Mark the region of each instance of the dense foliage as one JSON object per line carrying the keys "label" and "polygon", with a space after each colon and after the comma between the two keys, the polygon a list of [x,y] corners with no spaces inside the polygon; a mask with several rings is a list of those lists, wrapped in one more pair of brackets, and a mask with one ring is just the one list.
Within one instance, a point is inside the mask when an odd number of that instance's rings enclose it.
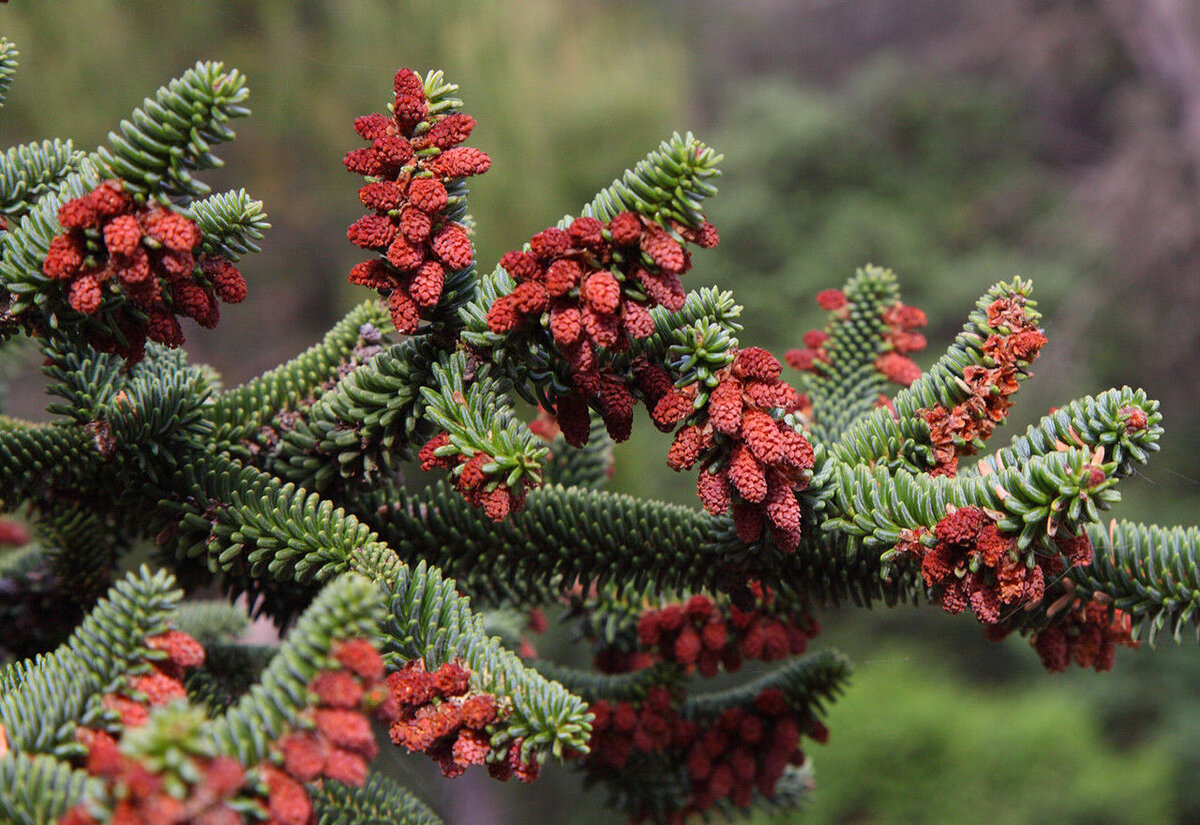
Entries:
{"label": "dense foliage", "polygon": [[[500,779],[532,780],[547,757],[573,761],[629,815],[671,822],[697,810],[799,805],[814,781],[809,749],[830,735],[823,719],[850,672],[839,653],[807,654],[818,606],[922,601],[975,616],[991,636],[1028,635],[1047,669],[1111,667],[1117,647],[1192,623],[1197,530],[1099,522],[1118,496],[1114,485],[1157,450],[1159,407],[1140,390],[1111,390],[1064,405],[976,464],[963,461],[985,447],[1045,341],[1027,281],[1000,282],[981,298],[944,356],[923,373],[908,356],[925,347],[923,312],[902,303],[893,273],[874,266],[815,296],[826,320],[783,359],[741,343],[740,309],[727,292],[688,289],[692,255],[718,245],[718,230],[703,215],[721,156],[689,134],[672,136],[579,210],[477,272],[464,179],[488,172],[491,159],[465,142],[476,124],[441,73],[397,72],[387,112],[360,116],[345,168],[366,178],[348,239],[370,255],[348,277],[387,298],[360,305],[305,354],[239,387],[222,390],[212,371],[187,365],[178,315],[212,328],[247,288],[235,263],[267,229],[261,204],[241,191],[211,195],[195,175],[220,163],[211,151],[246,112],[244,78],[219,64],[202,63],[145,101],[93,154],[54,140],[18,147],[5,156],[1,265],[5,335],[33,337],[42,349],[59,420],[46,426],[7,418],[0,433],[4,503],[27,506],[40,538],[5,562],[14,626],[29,629],[23,652],[56,651],[2,671],[2,811],[19,821],[355,821],[373,811],[397,821],[432,821],[432,813],[366,766],[378,752],[367,715],[385,724],[395,745],[430,755],[450,777],[478,764]],[[671,440],[666,465],[693,472],[703,511],[602,493],[615,442],[629,438],[638,401]],[[214,584],[248,598],[253,609],[291,627],[279,652],[230,645],[233,618],[177,609],[178,591]],[[562,604],[595,651],[594,673],[534,662],[521,639],[550,604]],[[751,660],[783,663],[731,689],[698,694],[703,681]],[[88,618],[56,627],[36,620],[56,597],[89,607]],[[155,566],[116,581],[132,545],[152,539]],[[447,478],[423,490],[404,489],[397,473],[412,461]],[[507,610],[487,621],[471,607]]]}

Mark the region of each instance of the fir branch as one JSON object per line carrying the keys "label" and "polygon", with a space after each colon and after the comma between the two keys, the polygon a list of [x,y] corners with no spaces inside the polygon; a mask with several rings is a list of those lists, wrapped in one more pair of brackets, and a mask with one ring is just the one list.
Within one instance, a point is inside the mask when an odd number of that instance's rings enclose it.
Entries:
{"label": "fir branch", "polygon": [[49,192],[56,190],[60,182],[68,175],[78,170],[85,155],[80,151],[75,150],[71,141],[54,139],[11,147],[0,158],[0,212],[10,219],[21,217],[40,198]]}
{"label": "fir branch", "polygon": [[[1023,549],[1036,545],[1055,553],[1052,538],[1059,528],[1074,536],[1084,523],[1098,521],[1100,509],[1106,509],[1120,497],[1113,487],[1115,464],[1094,465],[1093,454],[1086,450],[1070,449],[1036,457],[988,476],[949,478],[939,476],[913,475],[902,469],[893,473],[883,466],[838,465],[835,516],[822,524],[825,530],[838,531],[875,549],[893,547],[900,538],[900,531],[920,527],[931,529],[945,516],[947,506],[972,506],[997,511],[1005,515],[996,522],[1000,530],[1018,534],[1018,546]],[[1104,474],[1099,482],[1093,478],[1093,468]]]}
{"label": "fir branch", "polygon": [[586,752],[590,731],[590,717],[582,700],[522,664],[518,657],[484,632],[481,617],[471,612],[468,600],[457,593],[454,581],[422,562],[413,569],[402,563],[390,551],[383,553],[376,546],[357,554],[354,567],[382,584],[389,615],[384,630],[385,658],[396,664],[422,657],[429,671],[456,659],[464,659],[485,690],[509,697],[513,709],[503,728],[508,738],[523,738],[523,751],[550,752],[560,759],[566,749]]}
{"label": "fir branch", "polygon": [[46,548],[47,565],[57,577],[61,590],[83,606],[88,607],[109,587],[116,560],[128,550],[131,544],[128,534],[121,526],[80,502],[68,499],[55,502],[53,506],[43,508],[36,524],[37,532]]}
{"label": "fir branch", "polygon": [[184,683],[190,700],[205,707],[210,714],[224,713],[252,688],[279,648],[275,646],[229,644],[218,643],[206,645],[205,665],[186,673]]}
{"label": "fir branch", "polygon": [[862,543],[839,532],[828,532],[802,538],[800,546],[795,553],[777,560],[763,576],[764,583],[781,589],[797,600],[835,607],[847,603],[864,608],[869,608],[880,602],[891,608],[899,604],[921,604],[926,602],[926,590],[916,569],[891,569],[885,574],[879,552],[864,547]]}
{"label": "fir branch", "polygon": [[176,477],[176,489],[186,491],[187,501],[164,505],[180,525],[179,556],[207,556],[211,567],[253,577],[270,577],[277,580],[319,581],[350,568],[383,586],[389,615],[383,636],[394,665],[422,656],[431,669],[455,658],[463,657],[489,688],[514,700],[514,718],[506,728],[513,737],[523,737],[529,747],[561,754],[563,747],[586,748],[586,721],[578,699],[529,670],[513,655],[483,633],[480,618],[470,612],[467,601],[457,595],[454,583],[422,565],[413,571],[365,526],[318,496],[224,457],[197,457]]}
{"label": "fir branch", "polygon": [[10,753],[0,758],[0,821],[14,825],[55,825],[70,809],[85,798],[100,793],[100,780],[89,777],[84,771],[51,756]]}
{"label": "fir branch", "polygon": [[1136,636],[1144,633],[1152,645],[1163,630],[1168,628],[1175,642],[1180,641],[1183,630],[1188,624],[1197,624],[1200,637],[1200,527],[1166,527],[1115,520],[1106,527],[1098,524],[1087,525],[1087,534],[1096,550],[1092,565],[1068,569],[1067,576],[1076,584],[1076,592],[1085,599],[1099,597],[1132,615]]}
{"label": "fir branch", "polygon": [[181,603],[172,621],[175,627],[193,638],[207,649],[217,645],[235,642],[249,627],[249,619],[242,610],[224,601],[216,600],[198,600]]}
{"label": "fir branch", "polygon": [[199,62],[193,67],[161,88],[119,124],[119,132],[109,132],[109,146],[101,146],[93,156],[97,166],[111,176],[121,178],[129,190],[137,193],[187,199],[206,195],[210,189],[190,173],[222,166],[222,161],[211,153],[212,144],[230,141],[235,135],[228,121],[250,114],[243,105],[249,93],[244,76],[236,70],[225,70],[223,63]]}
{"label": "fir branch", "polygon": [[410,455],[411,442],[425,440],[431,434],[420,389],[432,382],[432,364],[448,355],[428,338],[413,338],[391,346],[342,379],[337,386],[319,398],[300,425],[284,435],[272,467],[276,475],[320,492],[337,483],[353,489],[377,477],[386,477],[394,472],[396,459]]}
{"label": "fir branch", "polygon": [[204,371],[187,365],[184,351],[153,345],[147,347],[146,357],[133,368],[123,391],[112,398],[100,418],[106,426],[121,472],[131,476],[129,488],[136,490],[142,482],[165,484],[177,465],[189,461],[192,453],[207,450],[212,429],[206,415],[211,389]]}
{"label": "fir branch", "polygon": [[704,220],[699,208],[704,199],[713,196],[717,190],[710,180],[720,174],[718,166],[723,157],[689,133],[684,135],[674,134],[598,194],[579,214],[608,221],[623,211],[632,211],[663,224],[672,219],[694,229]]}
{"label": "fir branch", "polygon": [[0,37],[0,108],[5,103],[8,91],[17,69],[19,53],[14,43],[6,38]]}
{"label": "fir branch", "polygon": [[984,364],[983,344],[995,330],[988,325],[987,308],[996,301],[1005,298],[1018,298],[1024,301],[1026,316],[1032,324],[1041,318],[1033,308],[1034,302],[1025,300],[1031,289],[1029,283],[1018,278],[1011,283],[1000,283],[988,290],[977,302],[962,330],[939,360],[909,387],[896,395],[893,400],[894,412],[883,407],[861,417],[849,426],[832,448],[835,456],[846,463],[867,463],[886,461],[893,467],[906,467],[918,472],[926,471],[935,464],[930,443],[930,429],[918,411],[938,406],[950,409],[969,395],[961,380],[966,367]]}
{"label": "fir branch", "polygon": [[52,239],[63,231],[57,217],[58,209],[68,200],[81,197],[98,185],[101,179],[90,159],[84,159],[77,171],[68,175],[56,189],[45,194],[0,238],[0,285],[12,299],[7,312],[16,319],[25,314],[37,326],[55,329],[63,326],[51,299],[52,283],[41,269]]}
{"label": "fir branch", "polygon": [[219,394],[209,410],[209,418],[215,423],[218,441],[230,443],[251,439],[256,431],[285,411],[294,411],[307,406],[342,376],[342,372],[357,362],[366,360],[376,344],[378,333],[390,326],[389,315],[378,301],[372,300],[358,305],[327,332],[322,341],[289,361],[240,386]]}
{"label": "fir branch", "polygon": [[423,803],[407,790],[395,784],[390,778],[377,774],[370,774],[361,788],[327,781],[322,787],[311,792],[317,825],[427,825],[442,825],[442,821]]}
{"label": "fir branch", "polygon": [[47,343],[43,348],[45,363],[42,370],[49,380],[46,390],[48,394],[62,398],[65,403],[53,402],[47,406],[47,412],[65,416],[80,425],[86,425],[98,419],[118,392],[122,391],[128,377],[123,368],[123,360],[115,355],[94,352],[94,350],[67,346],[59,341]]}
{"label": "fir branch", "polygon": [[688,698],[680,712],[685,717],[713,722],[725,709],[732,707],[748,708],[757,696],[767,689],[777,689],[782,691],[790,707],[796,711],[808,711],[814,714],[824,713],[826,705],[843,692],[852,672],[852,666],[846,657],[833,649],[795,659],[755,679],[724,691]]}
{"label": "fir branch", "polygon": [[489,375],[475,377],[464,353],[458,352],[445,361],[432,363],[432,384],[420,388],[425,405],[425,414],[435,427],[448,433],[451,446],[461,455],[486,454],[498,468],[487,475],[500,474],[510,489],[517,490],[527,481],[536,485],[541,479],[541,462],[549,451],[516,416],[499,380]]}
{"label": "fir branch", "polygon": [[887,324],[883,320],[883,310],[899,302],[900,294],[895,276],[890,270],[868,265],[858,270],[842,287],[847,301],[847,319],[829,324],[830,337],[823,345],[829,360],[820,364],[820,372],[804,373],[797,389],[808,394],[814,410],[818,411],[810,428],[814,440],[833,445],[850,425],[873,410],[888,387],[888,381],[875,367],[876,358],[886,349]]}
{"label": "fir branch", "polygon": [[640,701],[651,687],[672,687],[683,683],[683,669],[675,665],[660,663],[640,670],[616,674],[604,674],[589,670],[584,670],[543,660],[534,660],[531,664],[541,673],[591,702],[605,700],[610,702],[625,701]]}
{"label": "fir branch", "polygon": [[711,586],[729,551],[724,521],[688,508],[584,489],[546,485],[529,493],[524,508],[497,525],[442,482],[415,496],[402,495],[398,500],[362,515],[404,560],[425,560],[455,577],[476,597],[489,603],[542,602],[578,582],[583,587],[612,583],[641,590],[652,585],[665,591]]}
{"label": "fir branch", "polygon": [[1163,432],[1158,402],[1147,397],[1145,391],[1123,387],[1080,399],[1057,409],[1029,427],[1024,434],[1013,438],[1010,444],[983,458],[971,471],[983,474],[1000,468],[1019,465],[1034,456],[1046,455],[1065,446],[1105,449],[1105,461],[1116,462],[1115,477],[1126,477],[1132,473],[1134,463],[1145,463],[1151,453],[1159,450],[1158,440]]}
{"label": "fir branch", "polygon": [[894,400],[897,415],[902,419],[913,417],[919,409],[940,405],[950,407],[967,396],[959,382],[966,366],[983,362],[982,345],[990,335],[999,331],[988,324],[987,311],[989,306],[1001,299],[1019,298],[1023,303],[1028,323],[1036,323],[1042,316],[1034,309],[1036,302],[1027,299],[1033,287],[1030,282],[1017,278],[1013,282],[996,284],[979,299],[960,332],[942,357],[910,387],[898,394]]}
{"label": "fir branch", "polygon": [[70,490],[77,495],[86,496],[97,494],[104,483],[104,460],[95,445],[94,434],[82,428],[43,424],[30,424],[19,427],[0,429],[0,490],[4,491],[3,507],[10,509],[29,499],[43,499],[57,490]]}
{"label": "fir branch", "polygon": [[578,449],[568,446],[560,433],[549,445],[549,455],[542,471],[545,484],[596,489],[602,488],[608,481],[613,469],[613,454],[614,444],[600,420],[592,419],[588,440],[584,447]]}
{"label": "fir branch", "polygon": [[743,329],[738,320],[743,308],[735,302],[732,293],[712,287],[706,287],[688,294],[684,306],[677,312],[658,307],[650,311],[655,323],[654,334],[632,344],[630,357],[643,356],[652,363],[668,365],[678,387],[694,384],[698,391],[694,404],[699,407],[706,403],[708,391],[718,384],[717,372],[732,363],[738,344],[737,333]]}
{"label": "fir branch", "polygon": [[164,631],[168,617],[181,595],[169,573],[142,568],[115,585],[90,613],[63,646],[50,655],[38,658],[34,664],[6,674],[8,689],[0,698],[0,723],[6,728],[13,751],[28,753],[46,753],[62,758],[81,755],[84,749],[75,739],[76,726],[101,726],[100,696],[152,652],[145,644],[146,637]]}
{"label": "fir branch", "polygon": [[265,230],[270,228],[262,202],[251,199],[244,189],[211,195],[201,200],[193,201],[185,212],[194,221],[203,235],[202,252],[211,255],[220,255],[235,261],[248,252],[260,252],[257,241],[262,239]]}
{"label": "fir branch", "polygon": [[358,575],[344,575],[329,583],[299,620],[257,683],[247,694],[212,721],[207,732],[217,752],[237,758],[243,765],[253,765],[267,759],[272,743],[290,729],[301,727],[300,714],[310,706],[306,688],[320,670],[334,668],[330,649],[336,642],[356,638],[374,638],[383,614],[377,587]]}
{"label": "fir branch", "polygon": [[347,569],[348,560],[355,550],[370,544],[379,544],[368,527],[318,495],[292,484],[284,484],[274,477],[224,456],[198,454],[179,469],[170,486],[177,492],[177,499],[160,502],[160,512],[176,526],[175,555],[179,558],[206,558],[210,570],[251,578],[268,577],[277,581],[320,582]]}

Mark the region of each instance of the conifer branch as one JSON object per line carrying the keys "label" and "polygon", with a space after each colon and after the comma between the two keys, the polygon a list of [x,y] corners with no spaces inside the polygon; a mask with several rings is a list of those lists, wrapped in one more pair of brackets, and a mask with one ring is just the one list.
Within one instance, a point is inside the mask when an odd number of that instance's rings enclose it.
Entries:
{"label": "conifer branch", "polygon": [[51,342],[42,348],[46,359],[42,371],[48,377],[47,393],[62,398],[65,403],[53,402],[47,406],[48,412],[68,417],[78,425],[84,426],[98,419],[117,394],[123,390],[128,377],[123,371],[121,359],[111,354],[97,353],[91,350],[64,346]]}
{"label": "conifer branch", "polygon": [[684,704],[682,714],[689,718],[713,720],[729,707],[749,707],[765,689],[780,689],[792,710],[823,713],[827,704],[843,692],[852,672],[852,666],[847,658],[833,649],[792,660],[754,680],[723,691],[692,697]]}
{"label": "conifer branch", "polygon": [[502,381],[490,375],[468,376],[469,367],[464,353],[458,352],[445,361],[432,363],[432,384],[421,388],[426,417],[439,429],[447,433],[449,443],[443,448],[447,453],[470,457],[481,452],[491,459],[483,469],[484,474],[504,479],[503,484],[515,490],[526,484],[537,485],[541,479],[541,462],[549,451],[517,417],[511,404],[507,403]]}
{"label": "conifer branch", "polygon": [[1151,453],[1160,450],[1158,440],[1163,432],[1158,402],[1147,397],[1145,391],[1122,387],[1073,401],[1057,409],[1029,427],[1024,434],[1014,437],[1008,445],[983,458],[970,472],[984,474],[1001,468],[1019,465],[1034,456],[1045,455],[1067,446],[1104,449],[1104,460],[1115,462],[1114,477],[1126,477],[1132,473],[1134,463],[1144,464]]}
{"label": "conifer branch", "polygon": [[649,689],[658,686],[676,687],[683,682],[682,668],[668,664],[659,664],[639,670],[615,674],[603,674],[588,670],[584,670],[543,660],[533,660],[532,665],[544,675],[591,702],[599,700],[616,701],[643,699]]}
{"label": "conifer branch", "polygon": [[173,623],[175,627],[191,636],[211,653],[212,646],[233,643],[244,633],[249,624],[246,614],[238,608],[223,601],[211,600],[192,600],[180,604],[174,617]]}
{"label": "conifer branch", "polygon": [[30,424],[0,430],[0,489],[4,490],[3,506],[12,509],[25,500],[44,498],[56,489],[71,490],[85,495],[98,490],[106,473],[102,456],[96,448],[93,434],[82,428],[43,424]]}
{"label": "conifer branch", "polygon": [[328,501],[293,484],[284,484],[274,477],[226,457],[197,455],[178,471],[171,485],[179,499],[160,503],[160,510],[177,525],[173,542],[177,558],[206,558],[209,569],[238,577],[269,578],[280,581],[321,582],[347,569],[348,561],[355,549],[377,542],[369,528]]}
{"label": "conifer branch", "polygon": [[58,209],[68,200],[81,197],[100,183],[100,177],[91,162],[85,158],[78,170],[68,175],[56,189],[43,194],[0,239],[0,285],[10,298],[9,314],[15,317],[27,314],[36,320],[30,322],[54,329],[60,326],[59,311],[50,304],[50,280],[42,269],[52,239],[63,231],[57,217]]}
{"label": "conifer branch", "polygon": [[19,753],[42,753],[64,759],[84,752],[75,735],[77,725],[101,727],[105,712],[99,702],[100,694],[112,689],[119,679],[152,653],[145,643],[146,637],[164,631],[167,618],[182,594],[174,588],[173,578],[164,571],[153,572],[144,567],[115,585],[59,650],[17,670],[6,672],[3,680],[6,691],[0,697],[0,722],[6,729],[12,750]]}
{"label": "conifer branch", "polygon": [[258,430],[284,413],[303,410],[342,377],[341,373],[369,359],[381,340],[379,335],[390,323],[386,312],[377,301],[371,300],[358,305],[327,332],[322,341],[289,361],[240,386],[218,394],[208,414],[216,426],[217,439],[232,445],[254,438]]}
{"label": "conifer branch", "polygon": [[48,565],[57,577],[61,591],[71,594],[71,599],[85,606],[91,605],[111,583],[111,576],[117,560],[131,547],[128,535],[114,521],[104,518],[91,507],[76,501],[64,500],[42,510],[37,525],[37,531],[47,547],[46,555]]}
{"label": "conifer branch", "polygon": [[371,480],[393,474],[398,459],[411,455],[410,446],[414,440],[423,441],[430,434],[420,390],[432,380],[432,364],[447,355],[433,342],[423,336],[392,345],[338,382],[337,386],[320,397],[297,427],[284,435],[272,467],[279,476],[320,492],[336,484],[354,489]]}
{"label": "conifer branch", "polygon": [[176,480],[176,489],[189,492],[190,501],[171,504],[181,525],[177,553],[183,557],[208,555],[210,567],[252,577],[270,577],[278,580],[321,581],[350,568],[382,586],[389,615],[382,637],[394,665],[422,657],[431,668],[462,657],[488,688],[513,699],[515,712],[506,727],[513,737],[522,737],[527,747],[561,754],[563,747],[586,748],[586,718],[578,699],[524,667],[519,659],[483,634],[480,617],[471,613],[467,601],[456,594],[454,582],[421,565],[411,570],[361,522],[317,496],[219,456],[207,464],[200,458],[182,470]]}
{"label": "conifer branch", "polygon": [[85,156],[83,152],[75,150],[70,140],[55,139],[21,145],[10,148],[0,158],[0,211],[10,220],[22,216],[35,202],[46,194],[55,191],[62,180],[68,175],[78,170]]}
{"label": "conifer branch", "polygon": [[248,252],[260,252],[256,242],[262,238],[265,230],[270,228],[262,202],[251,198],[243,188],[238,190],[215,194],[191,203],[186,213],[195,221],[203,236],[202,251],[209,255],[220,255],[235,261]]}
{"label": "conifer branch", "polygon": [[212,145],[230,140],[235,136],[228,121],[250,114],[243,105],[249,93],[244,76],[236,70],[227,70],[219,62],[200,62],[161,88],[120,124],[119,131],[109,132],[109,146],[101,146],[93,156],[97,166],[108,175],[120,178],[131,190],[145,194],[159,194],[169,197],[193,198],[208,194],[208,187],[193,177],[191,173],[220,166],[223,162],[211,153]]}
{"label": "conifer branch", "polygon": [[317,825],[363,825],[368,822],[377,825],[442,825],[442,820],[410,792],[400,787],[388,778],[378,774],[370,774],[363,786],[357,787],[336,783],[328,783],[312,794]]}
{"label": "conifer branch", "polygon": [[843,433],[833,448],[835,457],[848,464],[888,461],[891,466],[907,467],[920,473],[935,466],[936,462],[930,442],[930,427],[921,414],[922,410],[938,407],[950,409],[971,395],[962,378],[967,367],[986,365],[983,345],[989,336],[1001,330],[988,324],[988,308],[999,300],[1017,300],[1023,305],[1028,323],[1036,323],[1040,316],[1033,308],[1034,302],[1026,300],[1032,285],[1017,278],[1011,283],[1001,283],[992,287],[979,299],[964,326],[946,352],[933,366],[893,399],[894,412],[886,408],[880,408],[857,420]]}
{"label": "conifer branch", "polygon": [[729,551],[728,527],[724,521],[692,509],[591,490],[545,485],[529,494],[523,509],[497,525],[442,482],[415,496],[404,495],[385,509],[363,515],[403,560],[423,560],[460,580],[475,597],[490,603],[543,601],[548,593],[558,594],[577,581],[584,588],[612,583],[639,590],[652,584],[661,591],[710,587]]}
{"label": "conifer branch", "polygon": [[3,106],[18,65],[19,52],[14,44],[6,38],[0,38],[0,106]]}
{"label": "conifer branch", "polygon": [[813,409],[821,411],[809,428],[815,440],[832,445],[853,424],[876,407],[889,382],[876,368],[876,360],[885,351],[887,326],[883,319],[884,310],[899,303],[900,295],[895,276],[888,270],[869,265],[858,270],[843,287],[846,303],[846,319],[829,323],[829,338],[823,344],[828,360],[821,363],[820,372],[803,373],[797,389],[808,394]]}
{"label": "conifer branch", "polygon": [[99,781],[67,763],[48,755],[11,752],[5,756],[0,756],[0,821],[17,825],[52,825],[83,799],[99,791]]}
{"label": "conifer branch", "polygon": [[1094,455],[1087,450],[1071,449],[1040,456],[988,476],[951,478],[913,475],[902,469],[892,473],[885,466],[838,466],[836,516],[823,523],[824,530],[838,531],[878,549],[896,545],[902,530],[920,528],[932,529],[946,514],[946,506],[983,508],[1001,513],[996,525],[1001,531],[1017,533],[1019,548],[1040,547],[1054,553],[1052,539],[1060,527],[1069,535],[1076,535],[1083,524],[1098,521],[1100,509],[1106,509],[1120,497],[1113,487],[1115,465],[1094,463]]}
{"label": "conifer branch", "polygon": [[524,752],[549,753],[560,759],[567,750],[586,752],[591,723],[584,703],[561,686],[522,664],[519,658],[483,631],[482,618],[471,611],[468,600],[457,594],[453,579],[444,579],[438,569],[421,562],[414,567],[402,564],[391,551],[382,552],[378,545],[357,554],[354,567],[382,583],[389,612],[384,631],[385,657],[396,663],[423,657],[427,670],[460,658],[479,676],[482,688],[510,698],[513,710],[503,729],[510,738],[522,740]]}
{"label": "conifer branch", "polygon": [[704,220],[699,208],[704,199],[717,193],[711,180],[720,174],[718,166],[723,157],[688,133],[684,135],[674,134],[598,194],[581,211],[581,215],[608,221],[624,210],[632,211],[661,223],[674,220],[688,227],[696,227]]}
{"label": "conifer branch", "polygon": [[560,433],[549,445],[549,455],[542,471],[544,484],[595,489],[601,489],[607,482],[613,469],[613,442],[600,422],[593,419],[590,428],[589,438],[584,447],[576,449],[568,446]]}
{"label": "conifer branch", "polygon": [[1068,573],[1081,597],[1086,599],[1089,593],[1132,615],[1135,632],[1141,631],[1153,646],[1162,630],[1168,630],[1176,642],[1180,641],[1183,630],[1189,624],[1200,624],[1200,536],[1200,527],[1167,527],[1115,520],[1108,525],[1089,524],[1087,534],[1095,548],[1095,559],[1090,566],[1069,569]]}
{"label": "conifer branch", "polygon": [[382,605],[377,588],[369,581],[359,576],[345,574],[330,582],[300,619],[255,685],[249,692],[213,720],[208,732],[217,752],[236,757],[244,765],[256,764],[268,758],[271,745],[290,729],[302,727],[299,715],[311,705],[306,696],[308,686],[320,670],[334,668],[331,649],[336,642],[356,638],[375,638],[382,616]]}

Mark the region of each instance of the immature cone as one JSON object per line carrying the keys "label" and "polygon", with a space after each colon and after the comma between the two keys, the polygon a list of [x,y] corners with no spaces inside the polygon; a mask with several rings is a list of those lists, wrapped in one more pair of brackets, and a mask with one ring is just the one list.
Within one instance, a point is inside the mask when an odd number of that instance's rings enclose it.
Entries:
{"label": "immature cone", "polygon": [[[392,741],[412,752],[423,752],[439,764],[446,777],[458,777],[470,766],[488,764],[493,777],[492,765],[499,763],[507,764],[510,751],[494,751],[491,742],[495,726],[504,722],[505,712],[493,694],[470,688],[470,671],[460,662],[445,663],[435,672],[426,671],[423,660],[417,659],[389,675],[387,681],[397,712],[389,730]],[[506,779],[514,773],[510,764],[506,773],[498,778]]]}
{"label": "immature cone", "polygon": [[[749,544],[758,541],[766,530],[777,547],[785,552],[796,550],[802,535],[801,510],[794,492],[806,486],[815,455],[805,436],[775,416],[794,408],[799,399],[791,387],[779,379],[781,364],[764,349],[752,347],[738,351],[731,365],[717,374],[717,384],[709,391],[705,407],[689,419],[695,422],[678,429],[668,454],[667,465],[676,470],[688,469],[703,460],[704,464],[697,481],[697,492],[706,509],[715,515],[731,513],[739,539]],[[672,407],[681,413],[684,407],[671,402]]]}
{"label": "immature cone", "polygon": [[[517,283],[512,292],[495,299],[487,315],[488,328],[495,334],[511,334],[543,323],[549,330],[552,344],[571,367],[574,391],[554,404],[569,444],[585,444],[588,430],[584,417],[588,406],[597,410],[615,442],[629,438],[633,406],[640,396],[659,429],[670,430],[683,416],[691,398],[675,392],[660,410],[655,409],[667,391],[647,392],[637,374],[643,367],[633,368],[633,374],[621,373],[606,364],[607,354],[628,349],[633,340],[649,337],[655,330],[650,308],[661,305],[673,310],[681,307],[685,294],[678,278],[691,266],[683,241],[716,245],[716,231],[706,222],[699,231],[678,227],[674,236],[661,226],[632,212],[622,212],[606,223],[592,217],[575,218],[566,228],[550,227],[531,237],[528,251],[511,250],[501,258],[500,265]],[[641,288],[640,281],[654,282],[655,288]]]}
{"label": "immature cone", "polygon": [[68,201],[59,208],[58,218],[65,231],[51,239],[41,270],[50,280],[64,283],[69,307],[80,315],[104,316],[107,323],[88,327],[88,342],[98,350],[123,355],[129,364],[141,360],[147,338],[170,348],[182,345],[184,338],[177,316],[186,315],[210,329],[219,321],[218,300],[236,304],[246,297],[246,284],[238,268],[224,256],[201,254],[202,233],[191,219],[158,203],[140,204],[126,192],[120,180],[107,180],[86,195]]}
{"label": "immature cone", "polygon": [[1023,296],[1015,295],[995,300],[988,308],[988,325],[998,330],[983,343],[983,353],[995,366],[970,365],[963,370],[962,383],[970,395],[950,409],[938,404],[918,411],[929,427],[934,460],[933,474],[956,476],[959,457],[974,454],[976,439],[986,440],[1007,415],[1012,396],[1019,387],[1018,381],[1047,340],[1026,314]]}
{"label": "immature cone", "polygon": [[415,334],[422,318],[440,303],[447,274],[467,269],[473,262],[473,250],[467,230],[451,218],[458,206],[457,180],[488,171],[491,159],[479,149],[459,146],[474,129],[475,119],[461,113],[429,114],[430,107],[421,78],[410,69],[401,69],[394,78],[395,95],[391,117],[376,113],[355,119],[354,130],[372,145],[349,152],[344,161],[347,170],[366,176],[369,182],[359,190],[360,202],[372,212],[352,223],[346,235],[354,245],[377,252],[379,257],[355,266],[348,277],[351,283],[372,287],[388,297],[393,323],[400,333]]}
{"label": "immature cone", "polygon": [[529,482],[527,478],[515,491],[507,485],[507,481],[493,478],[483,469],[494,461],[493,457],[483,452],[463,453],[452,447],[448,433],[441,432],[423,446],[418,456],[422,470],[440,468],[456,471],[455,486],[468,502],[482,509],[495,522],[503,521],[510,513],[519,511],[523,507]]}

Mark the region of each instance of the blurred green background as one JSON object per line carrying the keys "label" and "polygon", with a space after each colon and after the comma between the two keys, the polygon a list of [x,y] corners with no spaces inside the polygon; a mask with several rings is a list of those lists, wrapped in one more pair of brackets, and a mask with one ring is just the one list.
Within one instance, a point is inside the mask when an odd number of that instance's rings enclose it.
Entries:
{"label": "blurred green background", "polygon": [[[811,297],[869,261],[893,267],[909,300],[929,312],[930,363],[989,284],[1018,275],[1033,278],[1050,342],[1009,423],[1017,431],[1054,404],[1116,384],[1141,385],[1164,403],[1163,454],[1126,488],[1119,515],[1164,523],[1200,521],[1200,358],[1200,8],[1167,0],[858,0],[851,2],[624,0],[189,2],[182,0],[14,0],[0,9],[0,31],[18,44],[22,65],[0,120],[6,145],[58,135],[91,149],[143,96],[199,59],[220,59],[249,75],[254,113],[222,155],[228,164],[206,178],[217,189],[243,187],[265,202],[273,225],[260,254],[244,261],[251,296],[212,333],[189,329],[188,350],[236,384],[302,350],[363,295],[344,280],[359,254],[343,234],[360,210],[340,157],[359,143],[350,126],[354,116],[383,108],[398,67],[443,68],[480,124],[471,141],[493,157],[492,171],[472,183],[479,260],[484,266],[581,203],[673,130],[693,130],[725,154],[724,175],[709,214],[723,235],[719,249],[698,256],[688,284],[730,287],[745,307],[745,339],[781,354],[820,319]],[[837,823],[1182,823],[1200,821],[1200,657],[1192,642],[1120,654],[1114,673],[1046,676],[1024,642],[986,643],[974,623],[927,610],[825,613],[823,642],[850,652],[859,665],[852,689],[830,714],[830,744],[813,750],[819,787],[808,811],[770,821]],[[452,823],[494,825],[532,820],[613,822],[565,770],[553,770],[533,788],[510,789],[473,777],[436,783],[422,765],[389,753],[388,760]],[[644,426],[618,452],[616,490],[693,504],[692,482],[664,468],[664,437]],[[11,412],[37,418],[46,402],[32,361],[7,399]]]}

